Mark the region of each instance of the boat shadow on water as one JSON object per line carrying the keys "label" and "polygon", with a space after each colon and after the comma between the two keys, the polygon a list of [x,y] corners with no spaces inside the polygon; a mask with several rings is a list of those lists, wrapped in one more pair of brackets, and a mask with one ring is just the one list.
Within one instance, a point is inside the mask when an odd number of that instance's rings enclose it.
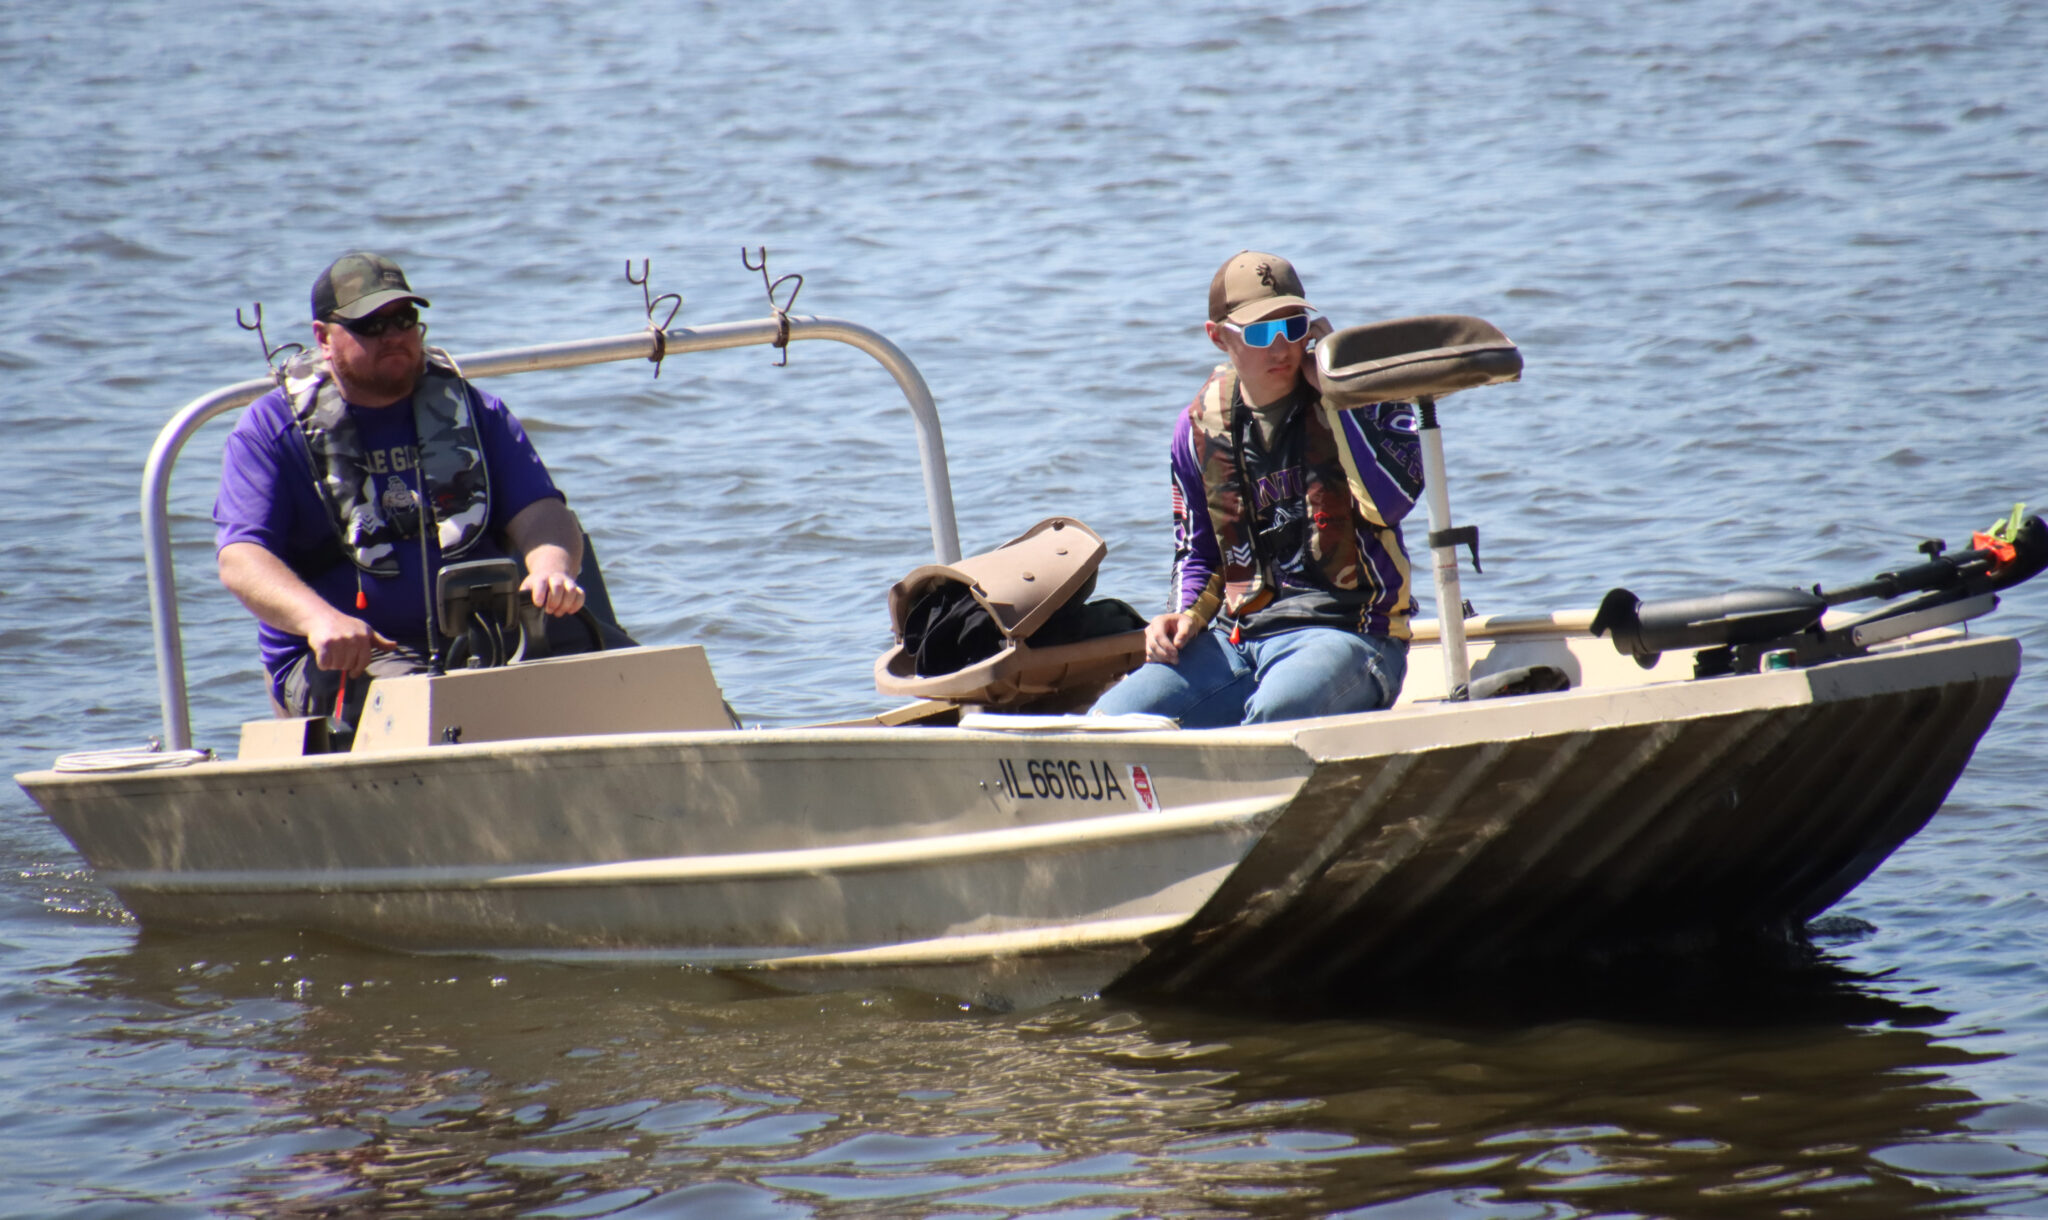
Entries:
{"label": "boat shadow on water", "polygon": [[1430,1215],[1753,1214],[1825,1200],[1829,1215],[1893,1215],[1965,1191],[2008,1198],[2035,1191],[2039,1165],[1971,1137],[1982,1103],[1956,1076],[1992,1056],[1933,1032],[1949,1014],[1888,996],[1885,984],[1823,960],[1761,968],[1729,960],[1662,977],[1620,969],[1415,991],[1345,1006],[1258,1007],[1091,1000],[1002,1014],[899,988],[798,996],[695,970],[407,957],[288,934],[143,935],[130,952],[79,962],[50,981],[91,995],[110,1054],[181,1044],[182,1066],[132,1082],[167,1116],[204,1110],[219,1131],[229,1078],[249,1082],[243,1135],[261,1149],[157,1196],[247,1214],[325,1214],[432,1206],[474,1214],[592,1214],[660,1198],[663,1214],[958,1214],[963,1206],[1009,1214],[1086,1200],[1149,1214],[1285,1216],[1422,1205]]}
{"label": "boat shadow on water", "polygon": [[1654,946],[1474,970],[1411,974],[1385,983],[1297,995],[1209,999],[1205,1007],[1274,1020],[1365,1019],[1479,1031],[1530,1027],[1573,1021],[1613,1022],[1681,1030],[1790,1029],[1813,1026],[1935,1028],[1954,1015],[1935,1006],[1898,1000],[1886,983],[1893,971],[1874,974],[1845,967],[1827,951],[1827,944],[1859,939],[1873,929],[1863,921],[1837,916],[1822,919],[1804,935],[1789,939],[1751,938],[1688,951]]}

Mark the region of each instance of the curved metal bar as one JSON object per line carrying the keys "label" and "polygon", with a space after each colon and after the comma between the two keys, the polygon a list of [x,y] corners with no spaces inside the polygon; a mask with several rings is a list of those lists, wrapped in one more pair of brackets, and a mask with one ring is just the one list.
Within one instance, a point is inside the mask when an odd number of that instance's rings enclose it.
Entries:
{"label": "curved metal bar", "polygon": [[838,319],[807,316],[787,316],[790,339],[829,339],[859,348],[883,366],[896,381],[912,412],[916,428],[933,548],[938,564],[954,564],[961,558],[949,473],[940,420],[933,397],[916,366],[893,342],[869,328]]}
{"label": "curved metal bar", "polygon": [[161,430],[144,466],[140,506],[162,720],[162,745],[167,752],[192,748],[179,617],[177,611],[169,523],[169,486],[171,470],[186,440],[203,424],[218,415],[255,400],[276,385],[267,378],[241,382],[200,397],[176,414]]}
{"label": "curved metal bar", "polygon": [[[165,750],[191,749],[190,719],[170,539],[169,488],[171,470],[186,441],[203,423],[266,394],[276,383],[265,377],[217,389],[184,406],[161,430],[146,461],[141,490],[141,511]],[[868,354],[891,373],[913,411],[935,555],[942,565],[961,558],[940,420],[931,393],[915,365],[892,341],[865,326],[830,317],[793,316],[786,319],[789,340],[813,339],[843,342]],[[654,331],[627,335],[488,352],[456,358],[465,376],[476,378],[648,358],[658,340]],[[668,354],[774,344],[783,332],[783,319],[771,318],[660,331]]]}

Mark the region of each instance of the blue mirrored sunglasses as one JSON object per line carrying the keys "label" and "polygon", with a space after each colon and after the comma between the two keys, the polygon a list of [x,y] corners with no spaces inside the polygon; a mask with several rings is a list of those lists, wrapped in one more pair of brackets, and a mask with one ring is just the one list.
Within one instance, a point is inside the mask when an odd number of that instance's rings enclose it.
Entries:
{"label": "blue mirrored sunglasses", "polygon": [[1240,326],[1228,323],[1224,324],[1239,334],[1246,345],[1256,348],[1270,347],[1276,340],[1284,337],[1287,342],[1298,342],[1306,337],[1310,321],[1306,314],[1264,320]]}

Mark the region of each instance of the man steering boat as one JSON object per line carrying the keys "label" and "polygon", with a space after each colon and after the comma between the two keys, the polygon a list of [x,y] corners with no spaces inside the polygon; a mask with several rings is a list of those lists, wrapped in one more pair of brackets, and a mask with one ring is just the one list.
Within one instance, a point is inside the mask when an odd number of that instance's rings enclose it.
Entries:
{"label": "man steering boat", "polygon": [[500,400],[473,387],[440,352],[428,353],[418,310],[428,306],[393,260],[359,251],[337,258],[313,283],[310,306],[316,348],[287,364],[280,387],[250,405],[227,440],[215,510],[219,579],[259,619],[259,642],[274,704],[281,716],[340,715],[353,724],[368,682],[351,679],[423,672],[433,653],[434,578],[445,562],[513,556],[526,566],[521,592],[551,617],[574,615],[584,606],[582,530],[517,419]]}

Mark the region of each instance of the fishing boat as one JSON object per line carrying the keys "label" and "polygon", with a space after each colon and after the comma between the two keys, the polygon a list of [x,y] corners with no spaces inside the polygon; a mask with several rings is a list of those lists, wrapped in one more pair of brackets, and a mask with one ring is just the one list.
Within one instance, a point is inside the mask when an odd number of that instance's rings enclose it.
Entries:
{"label": "fishing boat", "polygon": [[[1455,612],[1416,622],[1408,685],[1392,710],[1232,729],[1184,730],[1163,719],[1075,714],[1141,657],[1135,632],[1049,641],[1045,624],[1084,595],[1106,546],[1078,519],[1052,516],[995,552],[960,556],[939,417],[921,373],[894,343],[857,323],[777,311],[775,317],[461,356],[470,378],[764,344],[836,340],[868,353],[893,375],[916,420],[934,555],[888,594],[900,641],[875,666],[892,711],[806,727],[739,728],[701,646],[643,647],[540,658],[497,646],[518,631],[493,573],[441,594],[448,637],[476,639],[475,666],[376,682],[350,736],[324,720],[252,720],[232,753],[193,747],[166,507],[171,467],[194,431],[272,388],[260,377],[197,398],[164,426],[146,465],[141,500],[164,732],[152,750],[77,754],[16,778],[144,927],[195,933],[254,927],[307,930],[401,951],[684,963],[803,989],[892,982],[1009,1004],[1118,989],[1164,994],[1342,993],[1429,975],[1594,954],[1687,952],[1733,940],[1792,941],[1934,815],[2006,696],[2021,663],[2017,642],[1966,628],[2048,561],[2048,529],[2029,517],[1843,589],[1730,590],[1648,603],[1618,588],[1598,608],[1470,617],[1459,593],[1460,545],[1478,552],[1476,531],[1451,524],[1438,411],[1446,396],[1518,379],[1522,352],[1490,324],[1464,316],[1405,319],[1337,332],[1316,348],[1323,389],[1342,403],[1409,401],[1418,404],[1436,605]],[[994,629],[994,650],[944,673],[921,670],[905,632],[911,606],[937,591],[968,596]]]}

